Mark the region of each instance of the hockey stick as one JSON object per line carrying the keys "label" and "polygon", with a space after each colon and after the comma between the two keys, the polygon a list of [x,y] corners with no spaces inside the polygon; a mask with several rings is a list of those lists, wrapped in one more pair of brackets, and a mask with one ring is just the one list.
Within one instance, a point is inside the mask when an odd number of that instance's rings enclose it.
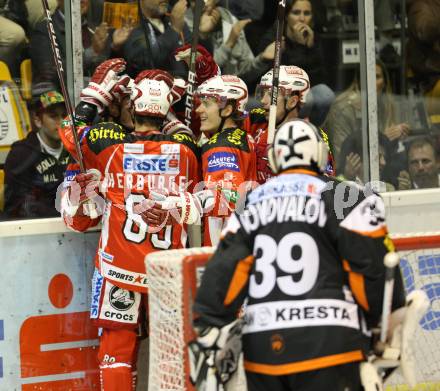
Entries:
{"label": "hockey stick", "polygon": [[[76,155],[77,155],[77,159],[81,172],[86,172],[82,152],[77,134],[73,108],[64,80],[64,72],[62,60],[59,47],[56,39],[56,35],[53,24],[49,7],[47,0],[42,0],[43,7],[47,18],[47,23],[48,33],[55,65],[65,103],[66,109],[70,119]],[[92,201],[84,203],[83,207],[89,217],[93,219],[98,217],[98,213],[96,209],[96,205]]]}
{"label": "hockey stick", "polygon": [[386,268],[385,275],[385,281],[383,301],[380,340],[380,341],[385,344],[387,335],[389,322],[389,316],[391,312],[392,300],[394,285],[394,279],[395,269],[399,262],[400,258],[396,252],[390,252],[385,255],[384,260],[384,264]]}
{"label": "hockey stick", "polygon": [[277,15],[276,30],[275,53],[274,58],[273,74],[271,96],[271,100],[270,104],[268,126],[268,144],[272,144],[274,138],[276,122],[276,112],[278,96],[279,72],[280,68],[281,54],[281,47],[284,25],[284,19],[286,4],[286,0],[279,0],[278,3]]}
{"label": "hockey stick", "polygon": [[76,152],[81,172],[85,172],[85,167],[83,157],[78,138],[76,131],[76,127],[74,117],[74,113],[73,109],[68,93],[64,80],[64,71],[59,46],[56,39],[56,35],[53,24],[49,7],[47,0],[42,0],[43,7],[46,15],[48,32],[50,42],[54,61],[58,76],[68,115],[69,115],[72,126],[72,131],[75,147],[75,152]]}
{"label": "hockey stick", "polygon": [[188,81],[188,87],[186,92],[185,107],[185,122],[188,127],[191,128],[191,124],[193,105],[193,97],[196,87],[196,67],[197,49],[199,38],[199,30],[202,13],[204,8],[205,2],[204,0],[196,0],[194,8],[193,28],[191,49],[189,62]]}
{"label": "hockey stick", "polygon": [[[192,114],[194,103],[193,97],[196,89],[196,69],[197,49],[199,38],[199,32],[201,17],[205,4],[205,0],[195,0],[194,12],[193,27],[192,39],[189,63],[188,78],[188,87],[186,91],[185,106],[185,124],[191,129]],[[202,244],[202,239],[201,226],[197,225],[188,225],[188,235],[191,248],[192,247],[200,247]]]}

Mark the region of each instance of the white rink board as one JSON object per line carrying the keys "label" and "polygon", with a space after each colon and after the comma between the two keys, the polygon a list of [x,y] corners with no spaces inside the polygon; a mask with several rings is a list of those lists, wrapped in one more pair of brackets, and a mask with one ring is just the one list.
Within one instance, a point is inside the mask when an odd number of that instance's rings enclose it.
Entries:
{"label": "white rink board", "polygon": [[[96,372],[96,361],[89,360],[97,344],[96,332],[85,326],[88,315],[90,299],[90,282],[93,270],[93,258],[97,247],[98,232],[81,233],[67,232],[60,219],[46,219],[39,221],[5,222],[0,223],[0,248],[2,271],[0,322],[0,390],[27,390],[38,384],[41,390],[74,389],[67,382],[71,379],[84,379],[87,373]],[[54,359],[62,362],[64,370],[50,369],[46,367]],[[56,380],[59,380],[57,388],[46,384]],[[53,294],[54,302],[49,299],[49,291]],[[35,349],[35,353],[29,355],[29,350]],[[66,289],[71,282],[72,290]],[[38,370],[32,369],[33,364]],[[31,347],[26,341],[30,341]]]}
{"label": "white rink board", "polygon": [[[64,316],[76,313],[84,313],[85,318],[89,309],[90,285],[94,257],[99,233],[95,232],[80,234],[67,231],[59,218],[11,223],[0,222],[0,249],[2,269],[2,283],[0,297],[3,298],[0,313],[0,391],[30,390],[33,385],[58,379],[62,382],[72,378],[83,378],[87,370],[93,368],[96,362],[62,373],[56,373],[41,377],[22,377],[19,339],[20,331],[26,319],[38,321],[43,320],[45,316]],[[440,231],[440,190],[426,190],[424,191],[387,193],[383,195],[387,209],[387,217],[391,234],[401,234],[415,232]],[[54,308],[48,297],[48,286],[52,278],[58,274],[64,274],[72,281],[73,295],[71,302],[64,308]],[[420,365],[427,366],[433,361],[440,362],[440,329],[426,330],[420,328],[420,335],[424,336],[418,345],[422,351],[426,350],[431,353],[425,355],[427,362],[420,361]],[[97,339],[90,338],[57,346],[55,340],[41,345],[40,351],[46,352],[52,350],[58,352],[74,347],[81,349],[95,345]],[[425,286],[427,277],[434,278],[440,283],[439,276],[420,275],[419,265],[410,260],[416,286]],[[435,318],[440,319],[439,297],[431,297]],[[438,371],[432,374],[432,379],[423,379],[440,381]],[[39,389],[44,390],[53,390],[47,386]],[[431,294],[436,294],[437,290],[431,290]],[[435,253],[440,256],[440,249]]]}

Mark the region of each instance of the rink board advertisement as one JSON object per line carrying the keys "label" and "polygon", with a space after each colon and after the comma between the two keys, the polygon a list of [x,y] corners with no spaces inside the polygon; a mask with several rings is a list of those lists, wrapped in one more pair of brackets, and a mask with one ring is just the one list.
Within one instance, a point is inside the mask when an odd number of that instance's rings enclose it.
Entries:
{"label": "rink board advertisement", "polygon": [[93,258],[96,248],[98,236],[96,232],[84,234],[66,232],[40,235],[0,237],[2,275],[0,321],[0,390],[16,391],[41,390],[53,391],[82,390],[99,390],[99,379],[96,357],[98,341],[97,330],[89,322],[90,282],[93,270]]}

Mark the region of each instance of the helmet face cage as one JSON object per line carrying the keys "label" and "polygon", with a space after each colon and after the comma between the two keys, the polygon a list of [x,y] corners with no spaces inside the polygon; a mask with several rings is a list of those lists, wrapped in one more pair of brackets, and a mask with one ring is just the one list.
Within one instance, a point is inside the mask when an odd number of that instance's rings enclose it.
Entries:
{"label": "helmet face cage", "polygon": [[[260,101],[262,101],[265,96],[266,96],[270,97],[272,93],[272,85],[269,86],[261,84],[256,85],[255,94],[255,98]],[[291,95],[287,89],[281,86],[279,86],[279,92],[281,92],[283,97],[287,97]]]}
{"label": "helmet face cage", "polygon": [[213,101],[218,105],[221,110],[225,107],[226,107],[227,101],[228,100],[216,94],[204,94],[196,93],[194,96],[194,100],[195,106],[196,108],[200,106],[201,104],[207,107],[208,103]]}
{"label": "helmet face cage", "polygon": [[196,94],[196,101],[202,97],[208,98],[210,97],[216,99],[221,110],[228,104],[234,105],[235,114],[239,114],[239,116],[243,116],[245,113],[245,108],[248,98],[248,93],[246,84],[239,78],[233,75],[224,75],[220,76],[215,76],[202,83],[197,90]]}
{"label": "helmet face cage", "polygon": [[[309,78],[306,72],[301,68],[294,66],[286,66],[282,65],[284,66],[280,66],[279,79],[279,84],[278,86],[281,91],[283,91],[286,97],[296,93],[299,95],[301,103],[305,103],[306,96],[310,89],[310,83]],[[260,83],[257,87],[264,88],[272,88],[273,71],[272,69],[262,76]]]}
{"label": "helmet face cage", "polygon": [[277,130],[272,147],[268,154],[270,165],[275,173],[296,167],[309,168],[320,172],[324,171],[327,162],[328,152],[328,148],[326,144],[322,139],[316,127],[308,122],[301,120],[293,120],[284,124]]}

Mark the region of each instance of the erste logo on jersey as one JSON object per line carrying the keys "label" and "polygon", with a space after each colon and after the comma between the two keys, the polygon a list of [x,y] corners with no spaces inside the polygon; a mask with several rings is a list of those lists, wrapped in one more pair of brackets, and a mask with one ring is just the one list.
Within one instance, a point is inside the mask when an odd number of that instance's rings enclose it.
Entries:
{"label": "erste logo on jersey", "polygon": [[221,170],[229,170],[239,172],[240,170],[238,163],[238,158],[236,154],[228,152],[214,152],[208,156],[208,167],[207,172],[215,172]]}
{"label": "erste logo on jersey", "polygon": [[179,172],[180,155],[178,154],[163,155],[143,154],[124,154],[123,159],[123,168],[124,172],[132,173],[153,174],[178,174]]}

